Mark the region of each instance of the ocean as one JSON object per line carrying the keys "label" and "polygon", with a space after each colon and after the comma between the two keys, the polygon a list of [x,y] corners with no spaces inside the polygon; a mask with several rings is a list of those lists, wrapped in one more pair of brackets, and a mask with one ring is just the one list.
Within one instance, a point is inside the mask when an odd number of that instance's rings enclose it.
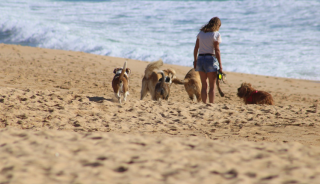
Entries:
{"label": "ocean", "polygon": [[220,46],[223,67],[224,71],[299,79],[303,79],[320,81],[320,0],[217,0],[213,1],[185,0],[167,0],[163,1],[145,0],[12,0],[0,0],[0,43],[13,44],[45,48],[78,51],[102,55],[127,58],[148,61],[154,61],[162,58],[165,63],[191,67],[193,62],[193,50],[198,30],[213,17],[218,16],[222,22],[220,32],[222,39]]}

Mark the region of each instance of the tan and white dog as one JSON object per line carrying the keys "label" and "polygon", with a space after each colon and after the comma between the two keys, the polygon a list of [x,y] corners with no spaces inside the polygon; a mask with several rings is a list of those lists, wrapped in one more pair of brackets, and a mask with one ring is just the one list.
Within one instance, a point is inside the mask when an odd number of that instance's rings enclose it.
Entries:
{"label": "tan and white dog", "polygon": [[[152,100],[157,100],[156,97],[155,88],[159,80],[162,76],[161,72],[159,73],[154,72],[154,70],[159,69],[163,65],[163,61],[161,59],[159,60],[148,64],[145,70],[145,74],[142,80],[141,97],[140,99],[143,100],[143,98],[147,95],[148,91],[151,95]],[[175,74],[176,73],[175,70],[171,69],[165,69],[167,70],[162,70],[162,71],[164,75],[169,77],[170,79],[171,82],[172,80],[172,79],[176,77]]]}
{"label": "tan and white dog", "polygon": [[131,72],[131,70],[125,66],[127,66],[127,61],[125,61],[123,68],[115,68],[113,72],[115,75],[112,81],[112,87],[114,91],[115,95],[118,100],[119,103],[121,103],[121,97],[123,94],[123,99],[125,102],[128,94],[129,96],[129,75]]}
{"label": "tan and white dog", "polygon": [[[200,76],[199,72],[195,71],[195,70],[193,67],[186,75],[184,79],[184,80],[175,79],[174,78],[172,82],[176,84],[183,84],[185,87],[186,93],[187,91],[189,98],[193,101],[195,97],[197,101],[200,102],[201,100],[201,93],[202,85]],[[224,73],[222,73],[221,78],[217,78],[216,83],[219,93],[221,97],[224,97],[224,93],[222,91],[220,87],[220,81],[224,82],[225,84],[226,74]]]}

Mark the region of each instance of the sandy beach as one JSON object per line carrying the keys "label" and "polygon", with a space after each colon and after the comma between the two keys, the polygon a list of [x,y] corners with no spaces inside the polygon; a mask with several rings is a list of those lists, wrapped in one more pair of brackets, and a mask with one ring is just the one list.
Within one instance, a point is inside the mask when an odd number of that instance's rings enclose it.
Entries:
{"label": "sandy beach", "polygon": [[[41,183],[117,183],[121,184],[164,183],[168,184],[185,183],[279,183],[283,184],[304,183],[320,183],[320,111],[319,107],[320,93],[320,82],[276,77],[227,72],[227,84],[220,84],[226,97],[221,97],[216,93],[215,104],[193,103],[188,97],[183,85],[172,84],[169,101],[152,101],[150,95],[140,100],[141,81],[146,67],[150,62],[90,54],[82,52],[65,51],[13,45],[0,44],[0,184]],[[114,68],[121,67],[125,61],[131,70],[129,95],[126,102],[119,104],[115,99],[111,84]],[[237,97],[236,93],[242,82],[250,82],[255,89],[269,92],[273,97],[276,105],[246,105]],[[177,78],[182,79],[191,67],[164,64],[162,69],[171,68],[176,71]]]}

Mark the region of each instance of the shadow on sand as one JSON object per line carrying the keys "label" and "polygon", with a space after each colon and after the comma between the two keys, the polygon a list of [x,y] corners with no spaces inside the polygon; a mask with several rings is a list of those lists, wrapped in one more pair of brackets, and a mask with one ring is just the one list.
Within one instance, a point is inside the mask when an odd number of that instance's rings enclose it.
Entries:
{"label": "shadow on sand", "polygon": [[87,99],[88,97],[89,101],[93,101],[98,103],[102,103],[104,100],[108,101],[113,102],[113,99],[112,98],[108,99],[107,99],[103,97],[91,97],[87,96]]}

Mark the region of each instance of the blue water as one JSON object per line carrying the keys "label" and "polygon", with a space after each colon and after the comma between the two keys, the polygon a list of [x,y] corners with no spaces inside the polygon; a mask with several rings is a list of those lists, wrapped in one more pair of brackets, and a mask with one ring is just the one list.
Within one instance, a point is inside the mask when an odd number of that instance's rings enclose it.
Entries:
{"label": "blue water", "polygon": [[198,30],[214,16],[220,17],[222,24],[220,31],[222,38],[221,49],[223,67],[225,71],[312,80],[320,80],[320,0],[249,0],[233,1],[229,0],[219,1],[176,1],[109,0],[0,0],[0,43],[25,45],[37,47],[66,50],[81,51],[95,54],[135,59],[149,61],[154,61],[162,58],[165,63],[187,66],[192,66],[193,58],[193,50]]}

